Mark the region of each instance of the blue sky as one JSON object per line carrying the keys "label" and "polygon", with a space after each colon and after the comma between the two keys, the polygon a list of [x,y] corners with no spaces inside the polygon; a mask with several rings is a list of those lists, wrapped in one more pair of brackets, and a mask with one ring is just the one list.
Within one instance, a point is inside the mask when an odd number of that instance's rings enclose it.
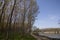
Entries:
{"label": "blue sky", "polygon": [[42,29],[45,28],[60,28],[58,22],[58,21],[60,18],[60,0],[37,0],[38,6],[39,4],[39,9],[40,13],[38,15],[36,20],[34,24],[34,26],[38,26],[37,27]]}

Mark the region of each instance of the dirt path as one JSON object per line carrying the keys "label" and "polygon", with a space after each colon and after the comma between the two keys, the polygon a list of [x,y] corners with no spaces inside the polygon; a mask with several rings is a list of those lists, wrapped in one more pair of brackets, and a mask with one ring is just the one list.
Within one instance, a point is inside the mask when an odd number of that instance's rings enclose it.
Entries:
{"label": "dirt path", "polygon": [[48,39],[43,37],[35,36],[35,35],[31,33],[32,36],[38,40],[50,40]]}

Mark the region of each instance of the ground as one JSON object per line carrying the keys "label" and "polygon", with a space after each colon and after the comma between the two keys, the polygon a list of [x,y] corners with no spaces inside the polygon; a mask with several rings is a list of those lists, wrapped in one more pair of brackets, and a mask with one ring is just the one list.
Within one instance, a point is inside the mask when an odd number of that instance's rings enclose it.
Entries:
{"label": "ground", "polygon": [[[35,40],[37,39],[32,36],[28,34],[22,37],[23,36],[16,32],[14,33],[10,33],[9,35],[9,39],[7,40]],[[5,33],[1,33],[0,31],[0,40],[5,40],[6,38],[6,37]]]}

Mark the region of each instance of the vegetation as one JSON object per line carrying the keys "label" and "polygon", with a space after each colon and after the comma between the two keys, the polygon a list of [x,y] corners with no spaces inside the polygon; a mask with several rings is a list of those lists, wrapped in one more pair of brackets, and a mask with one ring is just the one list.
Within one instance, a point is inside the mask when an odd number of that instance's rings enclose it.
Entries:
{"label": "vegetation", "polygon": [[[29,40],[33,40],[34,38],[30,34],[31,33],[31,29],[33,25],[34,24],[35,19],[37,15],[37,12],[38,12],[38,6],[36,2],[36,0],[0,0],[2,2],[3,5],[1,6],[1,8],[0,8],[0,33],[1,35],[0,35],[0,40],[2,38],[2,39],[5,39],[7,40],[10,39],[11,40],[13,38],[15,40],[15,37],[16,39],[21,39],[21,40],[26,39],[27,40],[29,39]],[[21,35],[23,37],[23,39],[21,39]],[[27,36],[26,34],[28,34]],[[15,32],[17,32],[15,33]],[[18,34],[18,33],[20,33]],[[12,36],[10,37],[10,36]],[[0,3],[1,4],[1,3]],[[18,32],[18,33],[17,33]],[[11,34],[11,35],[10,34]],[[4,36],[5,35],[5,36]],[[29,37],[28,37],[29,36]]]}
{"label": "vegetation", "polygon": [[[8,40],[36,40],[34,37],[29,34],[23,35],[25,36],[18,34],[20,33],[15,32],[17,33],[12,33],[14,32],[10,33],[9,32],[9,36]],[[6,36],[5,38],[6,35],[4,33],[2,34],[0,33],[0,40],[6,40]]]}

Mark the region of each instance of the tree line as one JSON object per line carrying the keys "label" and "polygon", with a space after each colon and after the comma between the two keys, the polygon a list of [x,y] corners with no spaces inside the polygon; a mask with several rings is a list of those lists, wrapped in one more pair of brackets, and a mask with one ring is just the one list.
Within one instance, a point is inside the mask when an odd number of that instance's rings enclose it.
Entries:
{"label": "tree line", "polygon": [[31,31],[31,29],[33,25],[35,20],[38,13],[37,13],[39,8],[38,7],[36,0],[0,0],[0,31],[3,32],[9,33],[12,29],[13,32],[13,30],[16,31],[17,30],[21,32],[23,34],[32,32]]}

